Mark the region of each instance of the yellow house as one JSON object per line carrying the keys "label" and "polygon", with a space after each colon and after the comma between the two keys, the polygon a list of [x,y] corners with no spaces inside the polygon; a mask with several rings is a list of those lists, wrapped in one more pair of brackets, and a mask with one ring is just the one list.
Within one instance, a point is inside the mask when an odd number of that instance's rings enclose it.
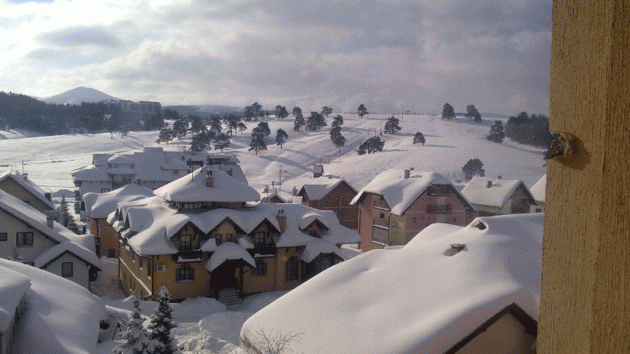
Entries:
{"label": "yellow house", "polygon": [[359,234],[341,225],[333,212],[316,210],[302,205],[261,203],[254,205],[247,204],[259,200],[260,196],[254,189],[215,167],[207,166],[154,191],[155,197],[120,204],[108,220],[119,235],[121,243],[119,262],[119,280],[125,293],[136,291],[146,300],[155,300],[162,286],[167,286],[174,301],[196,296],[215,297],[226,303],[237,301],[242,295],[270,291],[291,289],[323,270],[343,260],[340,244],[358,242]]}
{"label": "yellow house", "polygon": [[42,213],[55,210],[50,194],[45,192],[38,186],[28,179],[28,174],[23,174],[12,168],[4,173],[0,174],[0,189],[29,205]]}

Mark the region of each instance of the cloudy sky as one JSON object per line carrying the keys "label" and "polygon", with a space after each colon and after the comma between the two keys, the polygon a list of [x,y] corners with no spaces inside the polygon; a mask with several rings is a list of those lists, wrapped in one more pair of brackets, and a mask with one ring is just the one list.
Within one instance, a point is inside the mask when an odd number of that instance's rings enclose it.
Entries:
{"label": "cloudy sky", "polygon": [[440,112],[443,104],[449,101],[459,113],[472,103],[482,112],[514,114],[520,111],[548,113],[552,0],[421,0],[417,1],[371,0],[272,0],[177,1],[157,0],[48,0],[42,1],[0,0],[0,91],[9,91],[41,97],[51,96],[79,86],[91,87],[120,98],[135,100],[153,100],[168,104],[217,104],[243,106],[258,101],[265,107],[300,105],[305,110],[331,106],[337,111],[354,110],[362,102],[372,111],[387,113],[413,109],[426,113]]}

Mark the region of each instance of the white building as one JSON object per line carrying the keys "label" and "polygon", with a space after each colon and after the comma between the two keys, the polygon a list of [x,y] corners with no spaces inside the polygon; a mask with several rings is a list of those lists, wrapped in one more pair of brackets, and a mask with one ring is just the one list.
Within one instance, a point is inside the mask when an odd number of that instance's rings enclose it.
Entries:
{"label": "white building", "polygon": [[530,213],[530,207],[536,205],[534,198],[523,182],[518,180],[494,179],[476,176],[472,180],[468,182],[461,192],[472,205],[479,216],[503,215],[507,214]]}
{"label": "white building", "polygon": [[189,173],[194,169],[206,165],[219,165],[222,170],[229,172],[236,178],[246,182],[245,177],[238,163],[238,159],[234,156],[223,154],[213,154],[184,151],[165,151],[160,147],[145,147],[143,151],[130,154],[94,154],[91,166],[86,167],[75,170],[72,174],[74,182],[82,196],[87,192],[102,193],[117,189],[127,184],[134,183],[152,189],[156,189]]}
{"label": "white building", "polygon": [[536,201],[537,205],[531,205],[531,212],[544,212],[545,203],[546,185],[546,173],[530,188],[530,192]]}

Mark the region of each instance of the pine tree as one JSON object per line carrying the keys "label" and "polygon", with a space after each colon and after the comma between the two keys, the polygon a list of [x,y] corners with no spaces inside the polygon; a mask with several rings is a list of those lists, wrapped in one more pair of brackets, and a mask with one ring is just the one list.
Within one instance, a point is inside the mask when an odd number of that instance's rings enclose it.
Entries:
{"label": "pine tree", "polygon": [[401,130],[401,127],[397,124],[399,124],[399,120],[393,116],[389,118],[388,119],[385,125],[384,132],[387,133],[391,134],[395,134],[396,132]]}
{"label": "pine tree", "polygon": [[325,106],[322,108],[321,114],[326,117],[328,117],[332,112],[332,108]]}
{"label": "pine tree", "polygon": [[473,176],[478,175],[482,177],[485,175],[485,170],[481,167],[483,167],[483,163],[477,158],[471,158],[462,168],[462,170],[465,176],[466,180],[470,180]]}
{"label": "pine tree", "polygon": [[[298,110],[295,116],[294,127],[294,131],[298,131],[305,125],[305,121],[301,111],[302,110]],[[295,107],[297,108],[299,109],[299,107]],[[295,110],[294,108],[294,112],[296,112]]]}
{"label": "pine tree", "polygon": [[505,137],[505,134],[503,126],[501,122],[502,121],[496,120],[494,124],[491,127],[490,133],[487,137],[488,140],[493,141],[498,143],[502,143],[502,141]]}
{"label": "pine tree", "polygon": [[158,304],[151,317],[151,321],[148,327],[148,338],[154,341],[155,349],[149,352],[151,354],[170,354],[177,353],[178,349],[171,331],[176,325],[173,321],[173,311],[170,302],[170,295],[166,287],[162,286],[159,296]]}
{"label": "pine tree", "polygon": [[247,129],[246,125],[241,121],[240,120],[237,124],[237,127],[241,134],[243,133],[243,131]]}
{"label": "pine tree", "polygon": [[64,226],[67,227],[75,226],[76,228],[76,223],[75,223],[73,218],[69,211],[68,205],[64,195],[60,204],[57,208],[57,212],[59,216],[59,223]]}
{"label": "pine tree", "polygon": [[343,125],[343,117],[341,115],[337,115],[334,119],[332,123],[332,127],[334,128],[334,127]]}
{"label": "pine tree", "polygon": [[174,136],[173,131],[169,128],[164,128],[160,130],[158,138],[156,141],[156,143],[166,142],[167,144],[172,140]]}
{"label": "pine tree", "polygon": [[222,153],[224,149],[230,146],[230,140],[227,134],[223,133],[219,133],[215,139],[214,146],[214,150],[220,149],[221,153]]}
{"label": "pine tree", "polygon": [[468,105],[467,108],[467,112],[465,115],[469,120],[473,120],[478,123],[482,121],[481,116],[481,115],[474,105]]}
{"label": "pine tree", "polygon": [[180,141],[182,137],[183,137],[187,135],[188,127],[188,122],[183,119],[177,119],[173,124],[172,130],[173,132],[173,136],[178,138]]}
{"label": "pine tree", "polygon": [[259,129],[259,130],[263,135],[265,137],[269,136],[271,133],[271,131],[267,122],[260,122],[256,128],[254,129]]}
{"label": "pine tree", "polygon": [[455,118],[455,114],[453,106],[448,103],[445,103],[443,107],[442,115],[442,119],[448,119]]}
{"label": "pine tree", "polygon": [[286,140],[288,137],[287,133],[283,130],[282,129],[278,129],[277,131],[275,140],[277,145],[280,145],[281,149],[282,149],[284,143],[286,143]]}
{"label": "pine tree", "polygon": [[361,118],[366,115],[370,114],[369,113],[365,105],[361,103],[357,110],[359,117]]}
{"label": "pine tree", "polygon": [[361,155],[365,154],[365,153],[369,154],[382,151],[383,149],[384,143],[378,136],[374,136],[374,137],[369,138],[362,143],[359,147],[358,154]]}
{"label": "pine tree", "polygon": [[275,114],[278,119],[283,119],[285,118],[289,115],[286,109],[286,107],[279,105],[277,105],[275,110]]}
{"label": "pine tree", "polygon": [[311,112],[311,113],[308,119],[307,118],[306,127],[307,129],[313,131],[317,131],[323,127],[327,125],[327,124],[323,116],[317,112]]}
{"label": "pine tree", "polygon": [[192,134],[196,134],[201,132],[205,132],[207,129],[204,121],[202,117],[196,116],[188,116],[188,120],[190,121],[190,127],[189,129]]}
{"label": "pine tree", "polygon": [[425,143],[425,139],[424,135],[420,132],[418,132],[414,135],[413,144],[421,143],[423,146]]}
{"label": "pine tree", "polygon": [[222,124],[220,119],[216,116],[213,116],[210,121],[210,131],[215,132],[213,133],[217,134],[221,133],[222,128]]}
{"label": "pine tree", "polygon": [[143,326],[143,322],[140,311],[140,300],[137,292],[134,292],[133,297],[133,308],[127,323],[127,329],[121,333],[121,338],[123,342],[113,350],[113,354],[140,354],[151,353],[155,349],[154,342],[149,339]]}
{"label": "pine tree", "polygon": [[214,133],[211,131],[202,132],[198,133],[192,138],[190,150],[195,152],[199,152],[206,151],[210,148],[211,142],[214,137]]}
{"label": "pine tree", "polygon": [[338,125],[333,128],[332,128],[330,133],[331,139],[333,143],[339,150],[339,154],[341,155],[341,149],[345,144],[346,140],[341,133],[341,127]]}
{"label": "pine tree", "polygon": [[259,131],[257,126],[252,133],[252,139],[251,137],[250,147],[249,151],[250,151],[254,150],[256,155],[260,151],[267,150],[267,148],[266,143],[265,143],[263,134]]}

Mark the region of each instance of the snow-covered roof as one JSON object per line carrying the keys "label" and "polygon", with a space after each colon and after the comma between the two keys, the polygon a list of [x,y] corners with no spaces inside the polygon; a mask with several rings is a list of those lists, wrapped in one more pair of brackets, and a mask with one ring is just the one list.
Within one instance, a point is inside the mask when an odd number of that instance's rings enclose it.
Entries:
{"label": "snow-covered roof", "polygon": [[134,163],[134,162],[130,157],[120,154],[113,154],[107,161],[108,163],[113,164],[121,164],[130,165]]}
{"label": "snow-covered roof", "polygon": [[[109,224],[116,224],[123,237],[128,236],[128,245],[133,248],[135,252],[142,255],[176,254],[178,250],[170,239],[186,224],[191,223],[203,233],[208,234],[225,220],[229,220],[246,234],[253,232],[261,223],[266,222],[277,230],[282,230],[277,218],[281,209],[286,217],[285,229],[275,241],[277,247],[292,247],[305,246],[316,238],[305,233],[304,228],[317,220],[328,228],[320,232],[321,239],[334,245],[359,242],[359,236],[357,232],[340,225],[334,212],[313,209],[299,204],[270,204],[262,203],[255,206],[242,209],[218,209],[202,211],[180,211],[157,197],[126,203],[120,203],[117,210],[108,217]],[[201,245],[203,251],[210,252],[216,250],[216,244],[212,238]],[[251,243],[244,239],[238,239],[239,245],[247,249],[252,247]],[[126,229],[124,223],[120,223],[118,219],[130,220]]]}
{"label": "snow-covered roof", "polygon": [[353,198],[350,204],[355,204],[367,193],[373,193],[382,195],[390,208],[392,213],[398,215],[402,215],[427,188],[432,185],[452,185],[451,182],[440,174],[432,172],[422,172],[410,171],[410,178],[405,178],[405,170],[399,169],[390,169],[378,175]]}
{"label": "snow-covered roof", "polygon": [[515,192],[519,185],[522,185],[527,190],[522,181],[517,180],[494,179],[476,176],[471,179],[461,192],[470,203],[474,204],[497,207],[499,208],[503,207],[512,194]]}
{"label": "snow-covered roof", "polygon": [[[0,209],[1,209],[27,224],[36,229],[57,243],[59,247],[52,247],[57,251],[63,249],[63,252],[67,251],[72,253],[100,269],[100,261],[95,254],[94,235],[78,235],[56,222],[53,222],[53,228],[50,228],[47,224],[46,216],[27,204],[3,191],[0,190]],[[52,256],[52,250],[48,256]],[[62,253],[53,253],[59,255]],[[72,243],[71,245],[65,243]]]}
{"label": "snow-covered roof", "polygon": [[0,175],[0,182],[6,179],[10,179],[14,181],[28,191],[44,204],[52,209],[54,209],[53,203],[45,197],[45,192],[38,186],[30,180],[24,177],[25,176],[13,168],[10,168],[9,170],[1,174]]}
{"label": "snow-covered roof", "polygon": [[536,201],[545,202],[546,182],[546,175],[545,173],[530,189],[530,191],[532,195]]}
{"label": "snow-covered roof", "polygon": [[240,259],[244,261],[254,267],[256,266],[255,260],[253,258],[244,248],[239,245],[235,243],[229,242],[225,242],[220,245],[212,255],[206,264],[206,269],[211,272],[228,260],[236,260]]}
{"label": "snow-covered roof", "polygon": [[127,202],[153,196],[153,191],[147,188],[133,184],[129,184],[118,189],[104,193],[86,193],[83,197],[84,202],[85,200],[86,213],[88,217],[97,218],[104,218],[113,211],[116,210],[118,203],[123,202]]}
{"label": "snow-covered roof", "polygon": [[315,178],[306,176],[295,179],[291,183],[299,187],[301,185],[298,195],[302,196],[305,193],[310,200],[320,200],[326,196],[330,192],[334,189],[342,182],[344,182],[343,178],[332,176],[322,176]]}
{"label": "snow-covered roof", "polygon": [[[543,221],[543,214],[520,214],[503,216],[478,218],[466,227],[430,225],[408,244],[398,249],[374,250],[355,257],[319,274],[255,314],[246,321],[241,330],[241,339],[248,343],[256,344],[261,327],[267,333],[300,334],[299,341],[291,341],[289,348],[296,352],[325,353],[443,353],[471,333],[488,319],[514,302],[531,317],[537,320],[540,295],[540,285]],[[465,249],[454,255],[450,254],[451,244],[465,244]]]}
{"label": "snow-covered roof", "polygon": [[[260,200],[260,196],[255,189],[242,182],[215,166],[206,166],[196,170],[190,175],[185,176],[155,190],[154,194],[161,197],[170,202],[250,202]],[[206,178],[210,175],[213,180],[213,186],[209,187],[206,184]]]}
{"label": "snow-covered roof", "polygon": [[308,263],[314,260],[318,255],[323,254],[330,254],[332,253],[338,255],[341,259],[345,259],[342,252],[339,247],[327,241],[319,239],[314,239],[309,242],[300,256],[300,259]]}
{"label": "snow-covered roof", "polygon": [[[13,353],[97,353],[97,347],[99,331],[99,321],[106,318],[104,303],[97,297],[81,286],[71,281],[34,267],[16,262],[0,259],[0,283],[3,287],[6,281],[17,281],[23,283],[26,277],[31,284],[26,291],[26,295],[29,305],[20,318],[20,330],[14,332]],[[8,301],[7,297],[0,295],[0,302]]]}
{"label": "snow-covered roof", "polygon": [[56,259],[65,253],[69,253],[100,270],[101,268],[100,259],[96,256],[94,252],[79,246],[69,241],[65,241],[52,247],[38,255],[34,260],[34,266],[38,268],[43,268]]}
{"label": "snow-covered roof", "polygon": [[6,268],[1,268],[3,273],[0,276],[0,335],[7,332],[14,319],[17,307],[30,286],[30,279],[19,273]]}
{"label": "snow-covered roof", "polygon": [[106,165],[101,165],[99,166],[93,165],[87,167],[78,169],[73,171],[72,174],[73,179],[77,181],[110,181],[111,179],[108,174]]}

